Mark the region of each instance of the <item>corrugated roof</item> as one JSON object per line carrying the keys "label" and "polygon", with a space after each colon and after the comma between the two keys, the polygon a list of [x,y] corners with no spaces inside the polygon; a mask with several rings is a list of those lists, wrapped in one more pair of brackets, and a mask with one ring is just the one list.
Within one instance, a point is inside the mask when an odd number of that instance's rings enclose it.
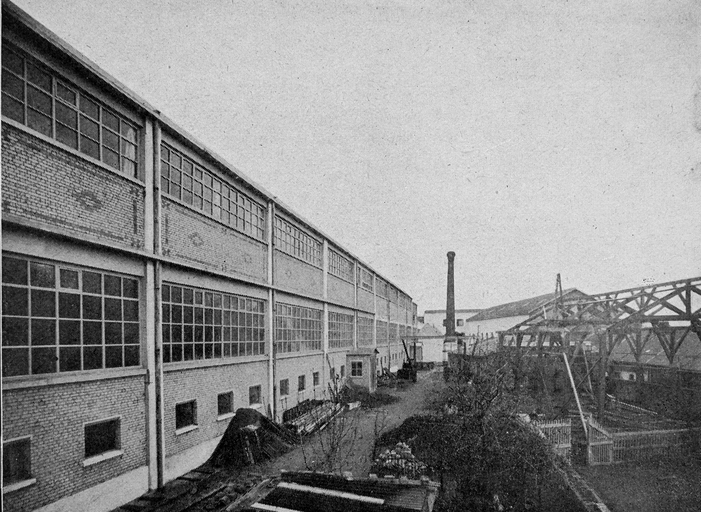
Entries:
{"label": "corrugated roof", "polygon": [[[489,320],[492,319],[519,316],[525,316],[529,315],[536,309],[541,307],[554,300],[556,296],[555,292],[526,299],[503,304],[482,310],[476,315],[467,320],[469,322]],[[563,297],[567,297],[580,296],[585,297],[587,295],[575,288],[571,288],[563,291]]]}

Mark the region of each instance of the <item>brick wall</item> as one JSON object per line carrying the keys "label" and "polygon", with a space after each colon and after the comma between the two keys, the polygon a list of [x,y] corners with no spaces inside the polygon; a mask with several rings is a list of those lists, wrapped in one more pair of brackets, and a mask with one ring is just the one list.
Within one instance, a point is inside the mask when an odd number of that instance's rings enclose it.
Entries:
{"label": "brick wall", "polygon": [[[164,375],[164,433],[166,448],[166,456],[173,455],[222,435],[228,426],[229,420],[217,421],[217,394],[234,390],[234,411],[243,407],[249,407],[248,386],[261,385],[263,405],[259,412],[265,413],[268,401],[267,359],[259,361],[227,365],[182,369],[167,371]],[[176,404],[193,400],[197,400],[197,429],[175,436],[175,408]]]}
{"label": "brick wall", "polygon": [[320,269],[279,251],[275,251],[274,280],[275,284],[284,289],[320,298],[323,296],[323,271]]}
{"label": "brick wall", "polygon": [[[5,439],[31,435],[32,476],[37,480],[36,484],[4,495],[4,510],[10,512],[31,510],[76,493],[146,464],[145,387],[143,376],[3,391],[3,435]],[[84,423],[108,418],[120,415],[121,448],[124,452],[122,456],[100,462],[91,466],[83,467],[84,453]]]}
{"label": "brick wall", "polygon": [[43,222],[73,233],[79,237],[86,234],[108,241],[135,248],[144,248],[144,187],[59,148],[52,144],[7,124],[2,125],[2,210],[4,214],[13,214],[30,220]]}
{"label": "brick wall", "polygon": [[260,281],[265,281],[267,277],[267,250],[266,245],[239,233],[232,229],[169,199],[162,198],[162,242],[164,255],[196,263],[228,274],[245,276]]}
{"label": "brick wall", "polygon": [[371,293],[361,288],[358,292],[358,308],[365,311],[370,312],[374,312],[374,295]]}
{"label": "brick wall", "polygon": [[333,275],[328,275],[328,299],[335,302],[351,307],[354,307],[355,303],[355,289],[354,285]]}

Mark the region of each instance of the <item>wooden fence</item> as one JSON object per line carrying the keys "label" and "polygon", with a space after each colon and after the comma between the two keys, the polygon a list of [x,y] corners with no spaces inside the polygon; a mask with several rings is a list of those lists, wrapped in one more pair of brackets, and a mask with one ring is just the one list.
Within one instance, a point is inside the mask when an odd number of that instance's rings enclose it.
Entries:
{"label": "wooden fence", "polygon": [[600,424],[590,416],[587,419],[588,428],[587,431],[587,461],[588,465],[609,464],[613,462],[613,439],[611,434]]}
{"label": "wooden fence", "polygon": [[553,447],[554,451],[568,461],[570,461],[572,444],[571,425],[571,418],[548,421],[538,422],[534,420],[533,424],[543,435]]}
{"label": "wooden fence", "polygon": [[694,445],[699,443],[699,436],[701,436],[701,429],[690,429],[659,430],[613,433],[613,462],[638,461],[677,456],[687,453],[691,449],[699,447]]}

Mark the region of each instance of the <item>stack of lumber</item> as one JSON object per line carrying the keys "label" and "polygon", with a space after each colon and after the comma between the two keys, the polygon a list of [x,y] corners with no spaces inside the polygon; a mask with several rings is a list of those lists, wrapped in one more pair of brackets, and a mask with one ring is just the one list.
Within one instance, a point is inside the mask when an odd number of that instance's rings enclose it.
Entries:
{"label": "stack of lumber", "polygon": [[323,427],[342,410],[343,405],[329,401],[324,401],[307,412],[290,421],[286,422],[285,425],[298,435],[307,435]]}

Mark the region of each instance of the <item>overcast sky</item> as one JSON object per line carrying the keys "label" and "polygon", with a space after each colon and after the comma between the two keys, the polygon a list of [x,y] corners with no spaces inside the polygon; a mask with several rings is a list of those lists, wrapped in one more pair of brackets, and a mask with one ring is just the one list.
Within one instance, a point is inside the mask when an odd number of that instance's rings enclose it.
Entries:
{"label": "overcast sky", "polygon": [[554,291],[556,273],[562,273],[563,285],[591,293],[701,275],[701,131],[699,87],[701,3],[693,1],[547,0],[312,1],[138,0],[15,0],[18,5],[249,176],[409,293],[423,310],[445,307],[446,251],[455,250],[457,308],[484,307]]}

